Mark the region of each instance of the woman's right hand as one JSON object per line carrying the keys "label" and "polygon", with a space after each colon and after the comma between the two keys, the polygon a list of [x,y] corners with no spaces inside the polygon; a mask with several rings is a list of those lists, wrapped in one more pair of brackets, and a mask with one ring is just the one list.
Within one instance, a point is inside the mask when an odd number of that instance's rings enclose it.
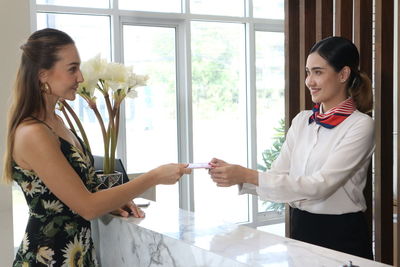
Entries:
{"label": "woman's right hand", "polygon": [[191,174],[192,170],[187,168],[188,164],[172,163],[170,164],[162,165],[157,168],[152,170],[151,172],[154,172],[156,177],[157,177],[157,184],[174,184],[185,174]]}

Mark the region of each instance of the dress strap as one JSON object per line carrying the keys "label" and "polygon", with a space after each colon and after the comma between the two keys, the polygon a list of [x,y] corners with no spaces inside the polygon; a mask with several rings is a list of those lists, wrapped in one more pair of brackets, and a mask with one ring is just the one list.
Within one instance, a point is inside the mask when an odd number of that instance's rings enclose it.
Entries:
{"label": "dress strap", "polygon": [[31,118],[45,125],[54,135],[58,136],[50,126],[44,121],[37,118],[33,116],[30,116]]}

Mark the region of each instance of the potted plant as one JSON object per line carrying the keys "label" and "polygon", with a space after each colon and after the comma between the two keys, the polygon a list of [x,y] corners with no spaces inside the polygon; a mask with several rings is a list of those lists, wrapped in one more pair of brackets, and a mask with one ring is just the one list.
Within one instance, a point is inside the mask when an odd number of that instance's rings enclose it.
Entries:
{"label": "potted plant", "polygon": [[[81,70],[85,81],[80,84],[76,93],[87,102],[89,107],[93,110],[101,129],[103,139],[104,151],[103,174],[107,175],[115,173],[115,156],[118,139],[120,116],[120,107],[123,100],[127,97],[133,98],[137,97],[137,93],[136,88],[145,85],[149,77],[146,75],[138,75],[133,72],[133,68],[119,63],[109,62],[97,55],[93,58],[81,64]],[[73,110],[65,100],[60,100],[60,109],[67,121],[71,129],[76,132],[75,128],[70,118],[72,117],[81,134],[82,138],[90,151],[90,145],[83,126],[78,117]],[[101,115],[97,107],[95,92],[99,91],[104,98],[108,116],[108,122]]]}

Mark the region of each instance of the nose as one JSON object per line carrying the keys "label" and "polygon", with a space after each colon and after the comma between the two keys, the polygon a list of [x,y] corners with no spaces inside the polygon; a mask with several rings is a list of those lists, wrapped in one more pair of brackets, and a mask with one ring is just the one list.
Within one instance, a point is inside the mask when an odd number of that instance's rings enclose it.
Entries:
{"label": "nose", "polygon": [[83,74],[82,74],[81,70],[79,70],[77,76],[78,74],[77,78],[77,82],[79,83],[82,83],[84,80]]}
{"label": "nose", "polygon": [[305,83],[307,87],[311,87],[316,84],[315,83],[315,82],[311,74],[307,74],[309,75],[306,75]]}

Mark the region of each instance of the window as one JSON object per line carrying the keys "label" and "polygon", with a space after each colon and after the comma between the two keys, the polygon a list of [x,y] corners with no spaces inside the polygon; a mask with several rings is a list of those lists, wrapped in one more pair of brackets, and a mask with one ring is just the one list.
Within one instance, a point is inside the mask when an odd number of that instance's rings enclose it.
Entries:
{"label": "window", "polygon": [[[159,165],[171,162],[178,162],[177,117],[176,47],[175,43],[176,35],[174,27],[160,27],[123,25],[123,51],[125,64],[135,66],[135,72],[149,74],[151,79],[148,86],[138,89],[139,98],[125,100],[127,163],[127,170],[131,173],[140,173],[145,172]],[[169,201],[171,205],[179,206],[179,189],[177,185],[159,185],[156,190],[157,201]]]}
{"label": "window", "polygon": [[36,2],[37,4],[46,5],[57,5],[61,6],[80,7],[101,8],[109,8],[110,6],[109,0],[95,0],[97,1],[89,0],[37,0]]}
{"label": "window", "polygon": [[177,13],[181,12],[181,1],[179,0],[153,0],[139,1],[123,0],[119,0],[119,7],[122,9],[141,11],[158,12],[172,12]]}
{"label": "window", "polygon": [[219,1],[211,0],[190,0],[190,9],[192,13],[197,14],[217,15],[224,16],[239,16],[243,17],[244,13],[245,5],[243,0],[217,0]]}
{"label": "window", "polygon": [[275,19],[283,19],[284,17],[284,1],[282,0],[267,0],[269,1],[261,0],[253,0],[253,11],[254,17],[258,18]]}
{"label": "window", "polygon": [[[111,60],[131,65],[137,73],[150,75],[148,86],[139,88],[139,98],[124,101],[118,151],[118,157],[122,158],[128,173],[141,173],[168,162],[207,162],[213,157],[219,157],[229,162],[256,167],[264,164],[262,153],[271,147],[274,141],[275,128],[279,127],[279,120],[284,119],[283,18],[283,0],[266,1],[258,0],[222,0],[218,1],[200,0],[153,0],[139,2],[126,0],[94,1],[37,0],[32,6],[32,13],[37,19],[31,29],[53,27],[67,32],[74,38],[83,61],[99,54]],[[208,216],[219,216],[227,220],[257,226],[269,223],[267,219],[273,218],[277,221],[283,221],[282,216],[268,210],[266,205],[255,196],[237,195],[237,187],[217,188],[205,170],[195,170],[191,176],[182,177],[179,185],[169,186],[157,186],[157,200],[189,209]],[[78,97],[72,104],[83,120],[86,127],[99,127],[85,102]],[[94,144],[102,144],[99,130],[92,130],[90,138]],[[103,147],[91,147],[95,154],[102,155]]]}
{"label": "window", "polygon": [[[262,171],[269,169],[271,164],[280,151],[281,146],[284,140],[285,127],[284,123],[285,113],[284,88],[284,34],[280,32],[274,32],[256,31],[255,39],[256,49],[256,93],[257,109],[256,113],[257,121],[257,165],[259,170]],[[275,203],[259,200],[258,205],[258,212],[263,215],[265,219],[276,219],[276,217],[282,217],[284,213],[284,204],[280,203]]]}
{"label": "window", "polygon": [[[192,86],[193,122],[193,157],[195,162],[208,162],[212,157],[216,157],[239,164],[246,165],[247,161],[246,119],[245,46],[245,27],[243,23],[192,22],[191,28],[192,60]],[[214,217],[222,215],[224,219],[239,222],[248,221],[248,196],[237,196],[237,187],[223,188],[217,188],[206,171],[194,171],[195,203],[195,212]]]}

